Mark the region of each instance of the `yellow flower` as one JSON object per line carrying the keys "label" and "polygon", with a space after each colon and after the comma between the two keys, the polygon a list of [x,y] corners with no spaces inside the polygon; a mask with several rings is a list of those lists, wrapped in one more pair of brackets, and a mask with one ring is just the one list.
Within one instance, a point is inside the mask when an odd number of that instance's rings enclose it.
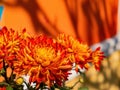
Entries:
{"label": "yellow flower", "polygon": [[24,81],[25,80],[21,77],[20,77],[16,79],[16,82],[18,85],[22,85]]}

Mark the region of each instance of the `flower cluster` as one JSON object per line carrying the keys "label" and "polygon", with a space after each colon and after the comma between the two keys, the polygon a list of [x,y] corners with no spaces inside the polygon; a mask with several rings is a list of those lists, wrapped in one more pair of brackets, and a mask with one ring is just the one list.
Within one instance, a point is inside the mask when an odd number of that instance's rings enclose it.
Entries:
{"label": "flower cluster", "polygon": [[99,70],[101,61],[104,57],[103,52],[101,52],[99,47],[94,51],[91,50],[88,45],[83,43],[80,41],[76,39],[71,36],[63,34],[59,34],[56,38],[51,38],[44,35],[40,35],[36,37],[32,37],[28,35],[27,34],[25,30],[24,29],[21,33],[13,30],[8,30],[5,27],[0,30],[0,69],[2,69],[3,65],[3,61],[10,67],[14,68],[14,73],[19,76],[24,75],[28,75],[30,76],[29,80],[30,82],[34,82],[38,85],[41,85],[39,84],[43,83],[50,87],[56,84],[60,86],[62,85],[63,81],[66,81],[70,73],[69,72],[73,67],[73,63],[74,63],[76,68],[76,72],[78,72],[79,67],[87,69],[92,65],[94,65],[97,70],[98,68]]}

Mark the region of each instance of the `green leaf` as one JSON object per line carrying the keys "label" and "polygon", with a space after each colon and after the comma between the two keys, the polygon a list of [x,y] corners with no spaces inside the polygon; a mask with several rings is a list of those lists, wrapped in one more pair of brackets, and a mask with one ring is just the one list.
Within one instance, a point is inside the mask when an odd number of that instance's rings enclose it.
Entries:
{"label": "green leaf", "polygon": [[6,87],[6,90],[13,90],[13,89],[10,85]]}
{"label": "green leaf", "polygon": [[88,87],[81,87],[77,90],[89,90]]}

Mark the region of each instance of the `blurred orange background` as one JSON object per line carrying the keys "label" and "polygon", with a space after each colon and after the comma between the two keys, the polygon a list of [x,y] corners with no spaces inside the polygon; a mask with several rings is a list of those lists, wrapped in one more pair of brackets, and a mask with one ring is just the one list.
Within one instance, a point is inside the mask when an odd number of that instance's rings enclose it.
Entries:
{"label": "blurred orange background", "polygon": [[6,27],[14,29],[19,31],[25,28],[28,30],[26,31],[33,35],[37,35],[41,33],[43,33],[53,37],[57,35],[59,33],[63,32],[67,34],[71,35],[77,38],[79,38],[85,42],[90,45],[100,42],[115,35],[117,32],[117,22],[118,4],[118,0],[71,0],[1,0],[0,3],[0,4],[4,6],[4,10],[2,18],[0,21],[0,27],[6,26]]}

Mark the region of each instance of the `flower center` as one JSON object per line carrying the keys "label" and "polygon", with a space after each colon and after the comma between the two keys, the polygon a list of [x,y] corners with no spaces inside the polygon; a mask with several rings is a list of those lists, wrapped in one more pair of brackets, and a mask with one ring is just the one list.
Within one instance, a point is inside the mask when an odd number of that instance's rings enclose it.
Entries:
{"label": "flower center", "polygon": [[40,48],[36,48],[36,58],[37,62],[41,63],[42,66],[47,66],[52,62],[55,57],[55,50],[53,48],[47,47],[44,47]]}

